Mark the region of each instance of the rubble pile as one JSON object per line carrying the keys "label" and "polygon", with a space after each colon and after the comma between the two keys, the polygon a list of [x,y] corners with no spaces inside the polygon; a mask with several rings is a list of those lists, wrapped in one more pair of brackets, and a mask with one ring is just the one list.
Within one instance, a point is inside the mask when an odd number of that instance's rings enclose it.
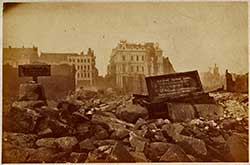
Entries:
{"label": "rubble pile", "polygon": [[[213,93],[209,94],[224,108],[214,110],[215,107],[200,106],[194,107],[190,105],[169,105],[172,109],[174,115],[176,108],[185,114],[186,109],[188,114],[185,117],[190,120],[179,120],[179,116],[175,115],[176,118],[151,118],[147,108],[137,104],[133,104],[131,96],[123,95],[119,95],[109,91],[100,91],[96,92],[83,90],[72,94],[64,100],[58,102],[57,108],[49,107],[45,102],[36,100],[30,101],[16,101],[9,110],[4,113],[3,152],[3,162],[6,163],[40,163],[44,162],[55,163],[60,163],[69,162],[73,163],[86,162],[195,162],[244,161],[248,161],[248,99],[247,95],[237,95],[230,93]],[[210,115],[199,113],[199,110],[205,108],[209,109],[205,111],[217,112],[221,115]]]}

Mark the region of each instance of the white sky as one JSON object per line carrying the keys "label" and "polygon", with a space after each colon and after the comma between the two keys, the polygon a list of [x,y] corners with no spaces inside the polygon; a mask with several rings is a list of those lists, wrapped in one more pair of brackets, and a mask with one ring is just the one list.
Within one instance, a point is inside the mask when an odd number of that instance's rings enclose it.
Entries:
{"label": "white sky", "polygon": [[37,46],[41,52],[72,52],[79,53],[82,49],[85,53],[89,47],[94,49],[97,57],[96,61],[96,65],[101,75],[105,75],[107,71],[107,66],[112,48],[114,48],[120,40],[126,39],[130,42],[159,42],[160,46],[163,50],[164,55],[169,57],[176,71],[185,71],[198,69],[200,71],[207,71],[209,66],[213,66],[215,62],[220,68],[220,72],[224,73],[227,68],[229,72],[244,73],[248,72],[248,53],[247,2],[187,2],[189,3],[179,2],[145,3],[122,3],[25,3],[16,5],[4,11],[3,20],[3,46],[21,47],[23,46],[28,47]]}

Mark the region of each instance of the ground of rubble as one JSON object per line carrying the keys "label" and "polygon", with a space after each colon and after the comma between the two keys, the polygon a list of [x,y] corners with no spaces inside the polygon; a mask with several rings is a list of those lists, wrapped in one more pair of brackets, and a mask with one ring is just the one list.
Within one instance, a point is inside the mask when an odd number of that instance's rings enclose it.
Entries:
{"label": "ground of rubble", "polygon": [[217,103],[223,107],[223,115],[218,118],[209,120],[201,117],[185,122],[176,122],[161,118],[153,119],[149,118],[148,110],[144,107],[132,104],[132,97],[127,95],[118,95],[112,91],[107,90],[98,92],[86,91],[80,91],[69,96],[65,99],[57,102],[53,101],[23,101],[16,101],[8,108],[4,109],[3,126],[3,163],[21,163],[55,162],[59,163],[70,162],[74,163],[83,162],[209,162],[248,161],[248,95],[244,94],[228,93],[224,92],[210,93]]}

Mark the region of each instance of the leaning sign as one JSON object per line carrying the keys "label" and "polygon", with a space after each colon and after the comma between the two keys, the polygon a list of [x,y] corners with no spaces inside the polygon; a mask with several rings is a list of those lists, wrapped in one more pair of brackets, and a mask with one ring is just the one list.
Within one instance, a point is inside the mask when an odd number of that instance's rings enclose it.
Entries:
{"label": "leaning sign", "polygon": [[146,77],[146,81],[149,95],[149,99],[153,102],[158,102],[171,100],[183,98],[190,96],[203,94],[204,93],[200,79],[197,71],[188,71],[190,72],[185,72],[169,74],[165,75],[155,76]]}
{"label": "leaning sign", "polygon": [[24,65],[19,65],[18,67],[18,71],[19,77],[33,77],[33,80],[37,82],[37,77],[40,76],[50,76],[51,74],[51,69],[50,65],[39,65],[31,64],[28,64]]}

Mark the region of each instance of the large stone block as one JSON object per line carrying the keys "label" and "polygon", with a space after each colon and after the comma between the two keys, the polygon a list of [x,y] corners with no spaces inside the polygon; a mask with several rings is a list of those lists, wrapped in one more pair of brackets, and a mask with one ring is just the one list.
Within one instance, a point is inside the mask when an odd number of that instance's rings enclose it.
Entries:
{"label": "large stone block", "polygon": [[184,126],[183,126],[179,123],[174,123],[172,124],[168,123],[170,124],[166,124],[162,127],[162,131],[165,137],[169,139],[170,138],[174,140],[179,138],[178,137],[180,136],[180,134],[184,128]]}
{"label": "large stone block", "polygon": [[232,136],[227,139],[225,147],[225,151],[224,157],[225,155],[225,161],[229,161],[244,162],[248,162],[248,155],[249,157],[248,150],[248,139],[247,135],[243,136],[240,134],[233,134]]}
{"label": "large stone block", "polygon": [[191,104],[181,103],[169,103],[167,104],[168,110],[168,114],[170,119],[174,122],[183,122],[190,121],[195,118],[195,111],[192,105]]}
{"label": "large stone block", "polygon": [[137,135],[133,132],[130,132],[129,135],[130,136],[129,139],[130,145],[135,148],[135,150],[139,152],[143,152],[147,141],[146,139],[142,137]]}
{"label": "large stone block", "polygon": [[133,156],[131,155],[123,145],[122,143],[118,142],[113,146],[113,149],[110,155],[110,159],[109,157],[110,162],[135,162],[135,160]]}
{"label": "large stone block", "polygon": [[91,151],[95,149],[96,148],[93,143],[93,140],[89,139],[86,139],[84,140],[79,143],[80,149],[82,151]]}
{"label": "large stone block", "polygon": [[163,162],[191,162],[191,161],[187,155],[186,154],[184,150],[183,152],[183,149],[177,145],[173,145],[164,153],[165,154],[161,156],[160,161]]}
{"label": "large stone block", "polygon": [[20,84],[19,91],[19,100],[22,101],[29,101],[34,100],[32,101],[39,100],[46,100],[45,93],[43,86],[39,84],[35,83],[23,83],[25,84]]}
{"label": "large stone block", "polygon": [[164,142],[153,142],[148,145],[147,146],[144,151],[144,152],[147,157],[148,158],[152,161],[155,162],[159,161],[161,157],[169,148],[172,144]]}
{"label": "large stone block", "polygon": [[220,105],[214,104],[196,104],[194,105],[198,113],[199,117],[202,117],[209,120],[217,120],[221,117],[223,117],[223,109]]}
{"label": "large stone block", "polygon": [[78,143],[78,141],[76,137],[62,137],[58,138],[54,141],[58,144],[57,145],[61,150],[66,151],[72,151],[72,150]]}
{"label": "large stone block", "polygon": [[139,105],[136,105],[130,104],[128,105],[124,108],[117,110],[116,114],[120,119],[131,123],[134,123],[138,120],[136,119],[142,118],[144,119],[148,117],[148,110],[145,108]]}
{"label": "large stone block", "polygon": [[32,133],[34,132],[38,122],[41,117],[41,115],[35,111],[30,109],[25,109],[11,108],[4,118],[4,129],[7,131],[11,132],[26,133]]}
{"label": "large stone block", "polygon": [[179,137],[175,139],[177,144],[179,144],[187,154],[190,154],[196,156],[206,156],[207,154],[207,150],[205,142],[202,140],[197,138],[181,135],[179,136],[177,136]]}
{"label": "large stone block", "polygon": [[57,148],[57,143],[55,142],[56,138],[44,138],[40,139],[36,141],[36,145],[39,147],[53,148]]}
{"label": "large stone block", "polygon": [[38,135],[32,134],[16,133],[7,132],[3,132],[3,141],[4,143],[8,143],[13,145],[22,147],[31,148],[35,146],[35,143],[38,137],[36,136]]}

